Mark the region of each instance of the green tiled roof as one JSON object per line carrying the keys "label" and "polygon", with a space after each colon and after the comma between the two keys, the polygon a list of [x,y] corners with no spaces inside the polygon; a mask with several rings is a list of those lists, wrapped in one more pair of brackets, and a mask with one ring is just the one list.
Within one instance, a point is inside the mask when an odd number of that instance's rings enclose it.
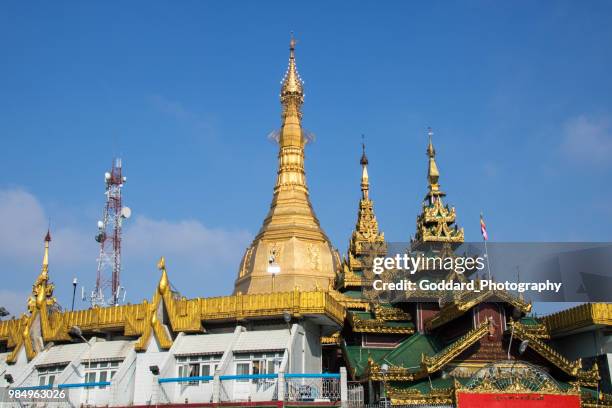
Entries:
{"label": "green tiled roof", "polygon": [[438,341],[433,337],[425,334],[417,333],[405,340],[392,351],[385,356],[385,361],[393,365],[402,366],[406,368],[413,368],[417,371],[420,367],[421,359],[421,354],[423,353],[430,356],[435,354],[443,348]]}
{"label": "green tiled roof", "polygon": [[519,322],[524,325],[538,325],[542,323],[540,322],[539,322],[537,318],[530,316],[525,316],[520,319]]}
{"label": "green tiled roof", "polygon": [[362,298],[362,291],[360,290],[347,290],[349,291],[341,292],[345,295],[353,298],[358,299]]}
{"label": "green tiled roof", "polygon": [[370,348],[358,346],[359,345],[351,346],[343,346],[343,348],[351,370],[356,377],[361,377],[364,373],[368,363],[368,358],[372,357],[375,361],[379,361],[389,352],[389,348]]}

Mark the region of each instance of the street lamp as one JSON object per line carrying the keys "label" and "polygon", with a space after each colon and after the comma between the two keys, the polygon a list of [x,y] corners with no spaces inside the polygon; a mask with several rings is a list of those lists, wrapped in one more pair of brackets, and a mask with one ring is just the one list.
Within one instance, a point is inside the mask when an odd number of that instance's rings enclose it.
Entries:
{"label": "street lamp", "polygon": [[[91,345],[84,337],[81,329],[77,326],[73,326],[69,329],[69,333],[71,336],[80,338],[84,343],[88,345],[88,354],[87,371],[84,376],[85,383],[87,383],[87,377],[89,374],[91,367]],[[89,393],[89,388],[91,387],[86,387],[87,392],[86,393],[86,400],[85,404],[88,405]]]}
{"label": "street lamp", "polygon": [[289,334],[289,338],[287,346],[287,366],[286,370],[289,374],[290,372],[291,360],[291,356],[290,352],[291,348],[291,325],[290,325],[292,317],[291,312],[287,310],[283,312],[283,319],[287,325]]}
{"label": "street lamp", "polygon": [[77,283],[77,279],[78,278],[74,277],[72,282],[73,288],[72,302],[72,306],[71,310],[74,311],[74,304],[76,291]]}
{"label": "street lamp", "polygon": [[272,281],[272,293],[274,292],[274,288],[275,276],[281,272],[280,264],[276,263],[275,254],[271,254],[269,258],[269,264],[267,270],[271,275]]}
{"label": "street lamp", "polygon": [[383,363],[381,366],[380,370],[383,376],[383,389],[385,401],[385,406],[387,406],[387,390],[386,377],[389,370],[389,366],[387,363]]}

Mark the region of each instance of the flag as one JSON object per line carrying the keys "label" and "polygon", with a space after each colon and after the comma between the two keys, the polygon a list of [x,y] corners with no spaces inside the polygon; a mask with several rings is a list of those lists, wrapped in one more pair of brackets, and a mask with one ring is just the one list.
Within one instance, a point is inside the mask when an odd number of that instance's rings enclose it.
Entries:
{"label": "flag", "polygon": [[486,242],[488,240],[488,236],[486,228],[486,225],[483,218],[483,216],[481,213],[480,218],[480,223],[481,233],[483,237],[483,238]]}

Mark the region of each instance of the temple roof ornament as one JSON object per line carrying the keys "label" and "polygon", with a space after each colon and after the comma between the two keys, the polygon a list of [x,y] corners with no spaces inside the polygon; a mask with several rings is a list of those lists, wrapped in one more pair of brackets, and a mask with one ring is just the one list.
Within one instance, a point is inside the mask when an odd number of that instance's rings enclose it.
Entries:
{"label": "temple roof ornament", "polygon": [[[340,265],[340,258],[321,227],[310,202],[304,165],[304,150],[308,140],[302,127],[302,114],[301,109],[304,99],[303,82],[298,73],[295,56],[296,42],[292,35],[289,47],[289,61],[287,70],[281,83],[280,100],[282,107],[282,123],[278,138],[279,147],[277,176],[271,206],[260,230],[250,246],[246,251],[241,263],[238,277],[235,283],[234,294],[240,293],[244,294],[289,291],[297,285],[304,290],[327,290],[334,281]],[[271,258],[281,271],[274,276],[275,284],[272,288],[272,274],[268,272]]]}
{"label": "temple roof ornament", "polygon": [[428,191],[423,202],[422,211],[417,217],[417,225],[414,243],[418,246],[424,243],[460,243],[464,242],[464,230],[455,224],[456,218],[456,212],[454,207],[450,207],[442,202],[446,194],[440,189],[439,179],[440,173],[435,159],[436,153],[432,140],[433,132],[429,127],[428,132],[429,141],[426,153],[428,157],[428,172],[427,176],[428,184]]}
{"label": "temple roof ornament", "polygon": [[365,282],[364,268],[368,259],[375,255],[382,255],[386,254],[386,244],[383,232],[380,232],[378,224],[373,207],[373,203],[369,196],[370,185],[369,180],[368,166],[369,162],[365,150],[365,143],[362,142],[362,154],[360,159],[360,163],[362,168],[361,175],[361,198],[359,204],[356,224],[351,236],[348,249],[348,253],[344,263],[342,285],[346,287],[362,286]]}

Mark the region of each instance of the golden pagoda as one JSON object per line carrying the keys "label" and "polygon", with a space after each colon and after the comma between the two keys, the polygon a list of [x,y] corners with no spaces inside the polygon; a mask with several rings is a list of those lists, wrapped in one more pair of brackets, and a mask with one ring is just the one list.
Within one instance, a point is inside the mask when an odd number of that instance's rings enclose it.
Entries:
{"label": "golden pagoda", "polygon": [[289,66],[282,82],[280,98],[282,106],[282,124],[279,137],[279,161],[277,177],[270,209],[259,232],[244,254],[235,286],[234,293],[260,293],[289,291],[297,287],[302,290],[327,289],[332,285],[340,264],[339,256],[321,227],[310,202],[304,167],[304,149],[307,142],[301,123],[302,114],[301,109],[304,100],[303,83],[297,71],[295,59],[295,41],[292,37],[290,44]]}

